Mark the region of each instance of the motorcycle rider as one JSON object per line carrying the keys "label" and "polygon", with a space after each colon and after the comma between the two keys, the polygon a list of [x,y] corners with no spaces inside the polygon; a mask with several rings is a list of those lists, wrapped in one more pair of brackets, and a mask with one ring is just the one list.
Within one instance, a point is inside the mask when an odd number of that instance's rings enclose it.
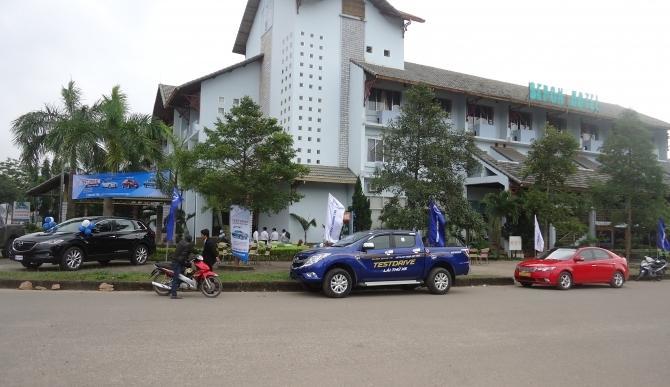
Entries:
{"label": "motorcycle rider", "polygon": [[192,238],[190,235],[186,235],[177,245],[174,253],[172,262],[173,278],[170,295],[171,295],[170,299],[179,299],[183,298],[177,295],[177,289],[179,286],[180,281],[179,276],[187,262],[194,246],[192,242]]}

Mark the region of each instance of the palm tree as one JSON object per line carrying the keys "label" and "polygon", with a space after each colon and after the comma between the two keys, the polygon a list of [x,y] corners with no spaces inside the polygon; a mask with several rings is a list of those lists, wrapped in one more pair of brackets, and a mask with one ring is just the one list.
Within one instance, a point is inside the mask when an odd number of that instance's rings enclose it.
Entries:
{"label": "palm tree", "polygon": [[316,227],[316,222],[314,218],[310,221],[308,221],[304,218],[294,213],[290,213],[291,216],[299,222],[302,227],[304,231],[304,238],[303,240],[306,244],[307,240],[307,232],[309,228],[313,226]]}
{"label": "palm tree", "polygon": [[501,237],[502,219],[503,217],[515,224],[518,220],[519,214],[519,209],[516,200],[509,191],[502,191],[497,193],[488,193],[483,199],[491,233],[491,237],[490,239],[495,246],[498,246]]}
{"label": "palm tree", "polygon": [[[90,171],[98,169],[102,160],[103,150],[99,140],[98,128],[96,123],[99,116],[99,107],[97,103],[89,106],[82,103],[81,90],[76,86],[74,81],[70,81],[67,86],[61,89],[61,98],[62,106],[47,105],[41,110],[36,110],[25,114],[14,120],[11,127],[14,143],[21,147],[21,160],[28,165],[35,166],[39,165],[40,159],[50,153],[63,169],[71,172],[70,177],[79,170]],[[68,200],[68,213],[72,213],[74,209],[72,200]]]}

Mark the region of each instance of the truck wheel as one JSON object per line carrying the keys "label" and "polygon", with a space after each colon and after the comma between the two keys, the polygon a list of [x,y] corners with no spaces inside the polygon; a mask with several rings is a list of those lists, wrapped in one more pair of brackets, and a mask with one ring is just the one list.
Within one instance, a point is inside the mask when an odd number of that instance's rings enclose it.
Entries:
{"label": "truck wheel", "polygon": [[445,268],[438,267],[431,270],[428,276],[426,283],[429,290],[432,294],[446,294],[450,289],[452,282],[451,274]]}
{"label": "truck wheel", "polygon": [[352,288],[352,279],[350,274],[345,270],[340,268],[336,268],[329,271],[328,272],[325,277],[322,286],[323,290],[326,296],[333,298],[342,298],[347,296],[350,292]]}

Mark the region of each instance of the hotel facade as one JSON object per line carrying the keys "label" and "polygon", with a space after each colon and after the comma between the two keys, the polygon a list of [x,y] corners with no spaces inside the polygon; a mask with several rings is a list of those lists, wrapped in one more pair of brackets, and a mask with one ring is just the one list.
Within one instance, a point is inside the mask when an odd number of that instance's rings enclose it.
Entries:
{"label": "hotel facade", "polygon": [[[482,167],[466,178],[466,196],[475,208],[487,193],[516,189],[533,183],[521,178],[523,162],[533,142],[542,137],[544,125],[549,124],[574,135],[582,149],[574,160],[579,171],[566,183],[576,189],[586,189],[593,180],[604,178],[598,171],[597,156],[612,127],[614,120],[624,109],[618,105],[600,102],[592,95],[564,90],[534,82],[522,86],[404,61],[404,38],[413,23],[423,23],[424,19],[396,9],[386,0],[248,0],[232,52],[245,56],[239,63],[177,86],[159,84],[154,107],[154,116],[173,126],[174,134],[191,147],[205,140],[204,127],[210,127],[245,96],[251,97],[293,137],[297,163],[310,166],[310,173],[294,184],[304,198],[276,214],[260,214],[258,227],[288,229],[295,240],[303,234],[301,226],[289,214],[294,213],[308,219],[315,218],[318,225],[325,224],[326,206],[329,192],[346,206],[350,205],[356,179],[360,178],[372,207],[373,227],[380,227],[379,216],[387,198],[370,192],[369,185],[375,168],[383,163],[382,140],[384,128],[402,112],[405,91],[413,84],[423,83],[431,86],[454,128],[472,132],[479,152],[476,157]],[[192,233],[217,225],[218,217],[206,210],[204,198],[194,192],[186,192],[183,210],[196,215],[187,224]],[[667,156],[669,123],[644,115],[639,116],[653,133],[654,151],[665,170],[669,171]],[[309,230],[307,241],[313,243],[322,241],[321,226]]]}

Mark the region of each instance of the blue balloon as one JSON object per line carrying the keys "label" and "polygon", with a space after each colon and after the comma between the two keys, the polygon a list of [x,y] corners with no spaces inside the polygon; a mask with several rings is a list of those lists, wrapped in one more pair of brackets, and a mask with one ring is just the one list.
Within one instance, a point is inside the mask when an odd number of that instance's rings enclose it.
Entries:
{"label": "blue balloon", "polygon": [[85,233],[86,228],[84,226],[80,225],[79,227],[79,231],[83,233],[84,231]]}
{"label": "blue balloon", "polygon": [[50,224],[48,223],[54,222],[54,218],[49,216],[45,218],[44,221],[45,224]]}
{"label": "blue balloon", "polygon": [[89,236],[93,233],[92,232],[90,228],[86,228],[84,232],[85,236]]}

